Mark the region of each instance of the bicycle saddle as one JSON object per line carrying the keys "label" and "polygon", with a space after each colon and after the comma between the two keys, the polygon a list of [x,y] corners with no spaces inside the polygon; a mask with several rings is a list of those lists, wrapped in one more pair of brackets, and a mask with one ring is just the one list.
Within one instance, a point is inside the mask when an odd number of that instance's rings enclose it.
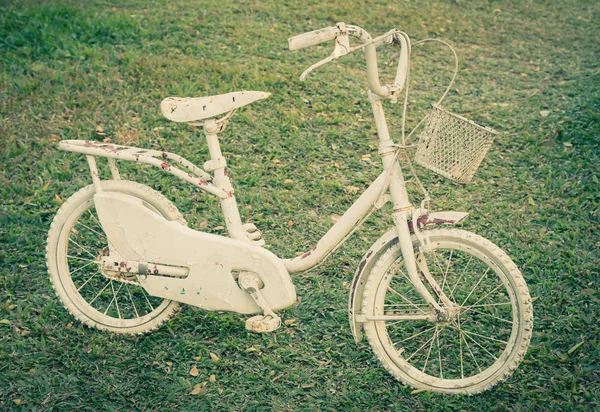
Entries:
{"label": "bicycle saddle", "polygon": [[189,98],[169,97],[163,100],[160,106],[162,114],[168,119],[177,122],[192,122],[212,118],[224,113],[226,113],[254,102],[269,97],[270,93],[254,91],[240,91],[219,95],[196,98]]}

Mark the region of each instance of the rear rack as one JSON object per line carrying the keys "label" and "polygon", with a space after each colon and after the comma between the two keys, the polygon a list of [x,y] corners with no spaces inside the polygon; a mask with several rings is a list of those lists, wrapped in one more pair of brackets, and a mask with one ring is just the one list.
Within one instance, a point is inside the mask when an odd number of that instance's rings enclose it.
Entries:
{"label": "rear rack", "polygon": [[[64,140],[59,143],[59,149],[66,151],[81,153],[90,156],[94,156],[105,157],[109,159],[116,159],[149,164],[157,167],[181,179],[221,198],[233,197],[233,191],[229,192],[212,185],[213,177],[208,173],[182,157],[172,153],[161,151],[144,149],[135,147],[85,140]],[[114,174],[118,175],[116,168],[113,170],[114,165],[109,163]],[[174,165],[174,163],[186,169],[185,171]]]}

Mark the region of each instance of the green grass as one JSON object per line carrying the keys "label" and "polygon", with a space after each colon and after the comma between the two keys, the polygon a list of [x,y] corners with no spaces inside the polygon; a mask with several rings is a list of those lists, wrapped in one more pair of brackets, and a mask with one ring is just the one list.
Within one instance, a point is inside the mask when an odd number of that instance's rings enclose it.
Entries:
{"label": "green grass", "polygon": [[[596,1],[550,2],[423,1],[419,2],[347,2],[342,5],[321,1],[195,2],[184,0],[151,3],[133,0],[122,2],[0,2],[0,366],[0,409],[111,410],[379,410],[600,409],[599,293],[600,241],[600,87],[599,6]],[[330,53],[330,44],[292,53],[285,49],[288,36],[330,25],[338,21],[357,24],[377,35],[397,26],[416,40],[434,36],[453,43],[461,59],[461,73],[444,106],[501,132],[473,182],[462,188],[419,168],[434,198],[433,208],[471,211],[465,227],[501,245],[521,268],[534,298],[535,330],[526,360],[506,383],[474,398],[415,393],[392,379],[377,362],[366,343],[354,344],[347,321],[346,304],[352,275],[364,251],[392,222],[385,213],[373,218],[321,268],[293,277],[301,301],[283,313],[284,319],[296,318],[296,325],[266,336],[247,333],[239,315],[209,313],[190,307],[156,333],[141,337],[124,337],[84,328],[65,311],[53,292],[45,268],[45,237],[60,202],[91,181],[83,157],[56,150],[59,139],[99,139],[93,131],[101,125],[113,141],[175,152],[202,165],[208,151],[200,133],[161,118],[157,105],[166,95],[197,96],[241,90],[263,90],[274,94],[267,100],[242,109],[222,136],[222,145],[229,161],[244,221],[253,221],[263,232],[272,252],[288,257],[311,246],[354,199],[345,186],[365,187],[379,172],[376,135],[365,93],[364,63],[359,53],[317,70],[304,84],[296,79],[305,68]],[[413,48],[412,89],[409,125],[414,125],[444,90],[451,75],[449,54],[435,45]],[[214,200],[152,169],[122,166],[123,176],[161,189],[181,209],[193,228],[205,219],[213,230],[221,224]],[[400,123],[400,106],[386,105],[390,127],[397,140]],[[393,75],[395,54],[382,50],[380,67]],[[208,381],[201,395],[189,395],[193,386]],[[360,160],[363,154],[372,154],[373,164]],[[188,375],[194,364],[200,372],[198,378]]]}

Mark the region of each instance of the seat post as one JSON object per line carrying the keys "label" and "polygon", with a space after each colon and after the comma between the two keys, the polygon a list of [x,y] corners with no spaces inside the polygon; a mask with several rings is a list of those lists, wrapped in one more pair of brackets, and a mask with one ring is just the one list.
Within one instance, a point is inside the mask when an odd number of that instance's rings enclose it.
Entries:
{"label": "seat post", "polygon": [[205,163],[204,168],[210,172],[214,172],[214,185],[227,193],[228,197],[220,200],[226,226],[231,238],[240,240],[250,242],[246,232],[242,225],[240,214],[234,194],[234,190],[230,178],[228,174],[226,161],[221,151],[217,133],[221,131],[223,123],[217,123],[214,118],[204,120],[204,129],[211,159]]}

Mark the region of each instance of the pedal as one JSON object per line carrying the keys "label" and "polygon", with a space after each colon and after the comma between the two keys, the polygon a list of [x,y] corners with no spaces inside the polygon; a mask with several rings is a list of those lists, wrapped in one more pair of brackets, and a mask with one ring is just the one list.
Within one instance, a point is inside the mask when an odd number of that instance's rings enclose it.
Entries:
{"label": "pedal", "polygon": [[281,320],[278,316],[274,317],[269,315],[265,316],[261,315],[257,315],[250,318],[246,320],[245,325],[246,329],[253,332],[260,333],[272,332],[279,328],[281,324]]}
{"label": "pedal", "polygon": [[248,330],[259,333],[271,332],[277,329],[281,324],[281,320],[279,316],[273,312],[260,290],[263,286],[263,283],[256,273],[248,272],[240,272],[238,278],[238,282],[243,290],[249,294],[260,308],[263,310],[264,315],[260,315],[254,316],[246,320],[245,326]]}

